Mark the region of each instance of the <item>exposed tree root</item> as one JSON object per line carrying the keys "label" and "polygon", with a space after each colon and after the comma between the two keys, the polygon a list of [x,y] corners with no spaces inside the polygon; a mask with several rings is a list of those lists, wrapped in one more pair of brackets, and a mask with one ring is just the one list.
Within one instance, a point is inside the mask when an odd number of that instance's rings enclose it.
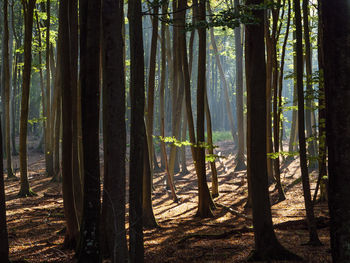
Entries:
{"label": "exposed tree root", "polygon": [[182,244],[187,240],[192,238],[207,239],[221,239],[229,237],[235,234],[240,234],[250,232],[254,231],[253,230],[252,228],[247,228],[245,225],[244,227],[232,229],[233,230],[223,232],[207,233],[194,233],[183,237],[177,242],[180,246]]}
{"label": "exposed tree root", "polygon": [[234,215],[245,219],[248,220],[252,220],[252,217],[251,216],[247,216],[229,207],[225,206],[221,204],[216,203],[216,206],[220,207],[224,209]]}
{"label": "exposed tree root", "polygon": [[37,196],[37,194],[29,188],[30,189],[20,189],[20,192],[18,193],[18,197],[30,197]]}

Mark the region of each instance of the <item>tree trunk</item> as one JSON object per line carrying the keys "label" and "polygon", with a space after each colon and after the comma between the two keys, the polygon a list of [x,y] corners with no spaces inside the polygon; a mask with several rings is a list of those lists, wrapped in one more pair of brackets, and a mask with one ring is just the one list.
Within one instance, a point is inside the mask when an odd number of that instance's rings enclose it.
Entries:
{"label": "tree trunk", "polygon": [[349,184],[350,174],[347,172],[350,168],[350,153],[349,149],[350,141],[349,121],[350,111],[350,94],[349,90],[350,84],[350,58],[349,53],[350,45],[349,41],[350,27],[350,7],[348,1],[332,0],[321,1],[321,12],[323,25],[324,63],[324,75],[326,95],[327,115],[326,121],[328,153],[329,193],[329,208],[331,220],[330,225],[331,249],[333,262],[350,262],[350,248],[349,244],[350,236],[350,197]]}
{"label": "tree trunk", "polygon": [[[205,141],[204,132],[204,110],[205,100],[206,78],[206,28],[202,26],[198,30],[199,39],[198,56],[198,71],[197,94],[197,139],[196,143],[197,149],[196,148],[197,156],[196,160],[197,164],[198,186],[198,197],[199,201],[197,215],[202,218],[210,217],[213,215],[210,207],[211,201],[211,197],[206,180],[205,150],[204,145]],[[205,0],[200,0],[198,8],[198,22],[205,22],[206,18],[205,17]]]}
{"label": "tree trunk", "polygon": [[77,241],[79,229],[79,224],[76,213],[76,209],[74,200],[72,166],[72,118],[71,77],[70,41],[69,28],[69,16],[68,18],[69,2],[66,0],[61,0],[59,8],[59,31],[58,48],[61,49],[60,54],[64,54],[60,59],[60,71],[62,94],[62,120],[63,129],[62,146],[62,186],[63,198],[64,212],[66,220],[66,234],[64,243],[64,247],[69,248],[75,248]]}
{"label": "tree trunk", "polygon": [[[214,151],[212,150],[214,149],[212,137],[212,124],[211,117],[208,99],[207,92],[205,89],[205,112],[207,127],[207,135],[208,153],[213,156],[214,155]],[[215,160],[214,161],[210,161],[210,165],[212,173],[212,187],[211,191],[212,197],[217,197],[219,196],[218,183],[218,178]]]}
{"label": "tree trunk", "polygon": [[[245,170],[246,168],[244,152],[244,129],[243,124],[244,126],[243,115],[243,57],[243,49],[241,37],[241,27],[239,26],[234,29],[235,41],[236,63],[236,112],[237,120],[238,142],[238,151],[236,159],[236,164],[235,171]],[[239,0],[234,1],[235,8],[238,8],[239,4]]]}
{"label": "tree trunk", "polygon": [[312,171],[317,168],[317,163],[315,159],[317,156],[316,134],[313,133],[312,118],[314,114],[313,105],[313,98],[314,96],[312,82],[312,53],[310,39],[309,20],[308,15],[309,17],[309,1],[303,0],[302,4],[303,18],[304,36],[305,50],[305,57],[306,79],[306,106],[305,115],[306,135],[306,139],[311,139],[308,144],[308,153],[311,158],[309,161],[309,167]]}
{"label": "tree trunk", "polygon": [[128,5],[129,35],[130,45],[130,90],[131,112],[130,143],[130,164],[129,169],[130,173],[129,190],[129,223],[130,227],[129,252],[129,259],[131,263],[142,263],[144,258],[142,207],[143,172],[144,156],[144,144],[145,138],[144,129],[140,129],[144,124],[144,103],[145,97],[144,93],[145,89],[144,84],[144,55],[142,29],[142,13],[140,0],[129,0]]}
{"label": "tree trunk", "polygon": [[300,0],[294,0],[295,21],[296,25],[296,70],[298,98],[298,124],[299,142],[300,164],[302,181],[305,204],[306,214],[308,222],[309,234],[309,243],[313,245],[320,245],[321,243],[318,237],[314,213],[313,205],[311,199],[310,187],[306,153],[305,129],[304,106],[303,76],[303,60],[302,37],[302,25],[301,21]]}
{"label": "tree trunk", "polygon": [[30,189],[29,184],[27,173],[27,133],[28,123],[29,101],[29,95],[31,72],[31,55],[33,20],[33,14],[36,0],[26,0],[22,1],[24,14],[25,24],[24,56],[23,78],[22,93],[21,109],[20,130],[20,151],[19,149],[20,157],[20,175],[21,183],[20,190],[18,195],[22,197],[31,196],[36,194]]}
{"label": "tree trunk", "polygon": [[[150,60],[149,68],[148,85],[148,97],[146,118],[147,122],[147,132],[148,148],[150,160],[150,166],[153,170],[153,153],[154,149],[153,144],[153,134],[154,112],[154,100],[155,78],[156,63],[157,47],[158,25],[158,7],[157,5],[153,7],[153,11],[154,15],[152,19],[152,37],[151,41]],[[154,171],[151,171],[152,176]]]}
{"label": "tree trunk", "polygon": [[[255,250],[250,259],[255,260],[268,261],[282,259],[301,259],[285,249],[278,241],[275,235],[273,228],[268,188],[266,153],[266,92],[266,70],[264,46],[264,12],[260,10],[258,11],[253,11],[253,15],[260,21],[257,25],[246,25],[246,37],[245,41],[246,59],[247,104],[248,108],[248,169],[249,176],[251,176],[251,190],[253,209],[253,221],[255,241]],[[264,1],[254,0],[248,0],[246,4],[260,4]]]}
{"label": "tree trunk", "polygon": [[80,71],[81,93],[82,127],[82,141],[83,151],[84,177],[83,210],[82,221],[80,231],[80,244],[78,254],[78,263],[96,263],[101,262],[100,241],[99,231],[100,227],[100,175],[99,152],[99,142],[100,86],[100,37],[101,1],[94,1],[82,0],[79,7],[80,13]]}
{"label": "tree trunk", "polygon": [[78,0],[71,0],[69,3],[69,16],[70,38],[70,42],[71,80],[71,89],[72,111],[72,167],[73,189],[78,221],[80,225],[82,216],[83,196],[83,190],[82,183],[83,181],[80,167],[78,143],[79,134],[78,133],[78,111],[79,104],[78,101]]}
{"label": "tree trunk", "polygon": [[143,218],[143,226],[146,228],[153,228],[158,227],[158,224],[155,218],[153,210],[152,201],[152,168],[150,162],[150,156],[149,148],[148,144],[149,142],[146,137],[148,136],[146,129],[144,130],[145,134],[146,134],[144,142],[144,160],[143,183],[143,194],[142,203],[143,212],[142,210]]}
{"label": "tree trunk", "polygon": [[[231,105],[229,99],[228,85],[226,79],[220,59],[218,51],[215,40],[213,28],[212,27],[208,30],[210,30],[210,36],[211,44],[212,44],[215,55],[216,60],[220,75],[220,78],[223,84],[226,109],[227,116],[228,116],[231,134],[233,138],[235,145],[238,140],[236,129],[234,123],[233,115]],[[208,10],[210,15],[212,13],[210,7],[209,3],[208,6]]]}
{"label": "tree trunk", "polygon": [[[11,151],[11,145],[10,122],[10,71],[9,62],[10,58],[9,53],[9,36],[8,13],[8,1],[4,0],[3,5],[4,11],[3,9],[4,15],[4,28],[3,51],[3,64],[4,66],[3,71],[4,77],[3,75],[4,81],[4,93],[5,97],[3,98],[5,103],[5,144],[7,163],[7,178],[11,178],[15,177],[12,170]],[[12,55],[11,58],[12,60]]]}
{"label": "tree trunk", "polygon": [[[6,212],[5,191],[4,181],[3,166],[3,162],[0,162],[0,230],[0,261],[6,263],[10,262],[8,257],[9,255],[9,250],[8,235],[6,219]],[[1,148],[2,150],[2,141],[1,126],[0,128],[0,150]],[[0,160],[3,160],[3,151],[1,150],[0,152]],[[0,126],[1,124],[1,119],[0,121]]]}
{"label": "tree trunk", "polygon": [[126,262],[128,255],[125,225],[126,180],[126,166],[125,162],[126,156],[126,136],[125,113],[125,75],[124,68],[123,53],[124,40],[122,34],[122,22],[124,15],[122,1],[108,0],[104,0],[102,6],[102,19],[103,37],[102,41],[103,83],[103,131],[104,153],[104,183],[102,212],[103,244],[102,248],[107,251],[111,258],[112,262]]}
{"label": "tree trunk", "polygon": [[[319,1],[318,10],[319,14],[318,23],[318,54],[319,76],[319,91],[318,95],[319,99],[318,116],[318,126],[319,142],[318,155],[319,153],[318,160],[318,165],[319,173],[315,191],[313,197],[313,203],[315,204],[319,187],[323,177],[327,176],[327,164],[326,159],[327,155],[326,134],[326,104],[325,97],[324,74],[324,70],[325,66],[324,62],[323,37],[323,29],[322,24],[323,26],[321,4]],[[326,194],[322,192],[322,187],[321,189],[321,196]]]}

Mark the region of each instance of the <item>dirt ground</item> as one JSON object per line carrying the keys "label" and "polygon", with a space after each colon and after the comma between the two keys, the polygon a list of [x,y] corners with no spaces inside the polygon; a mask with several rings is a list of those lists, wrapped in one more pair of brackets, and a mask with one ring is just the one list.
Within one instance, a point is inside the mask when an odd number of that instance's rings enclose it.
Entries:
{"label": "dirt ground", "polygon": [[[217,162],[220,195],[215,200],[217,208],[214,212],[214,218],[200,219],[195,216],[197,208],[197,183],[193,166],[188,159],[188,168],[191,173],[186,175],[176,174],[175,180],[180,203],[173,203],[170,192],[165,189],[164,181],[165,172],[155,173],[153,200],[154,212],[160,227],[155,229],[148,229],[144,230],[145,250],[145,262],[245,262],[254,246],[254,235],[252,229],[251,210],[244,208],[247,196],[246,177],[246,171],[237,173],[233,172],[235,166],[231,142],[221,142],[218,149],[228,158],[223,160],[224,165]],[[10,259],[14,262],[74,262],[72,250],[62,250],[64,221],[62,193],[60,184],[51,182],[49,178],[45,176],[44,165],[44,156],[31,149],[29,159],[29,181],[32,188],[39,196],[28,198],[16,198],[19,190],[19,181],[5,181],[8,228],[10,247]],[[324,246],[316,247],[305,245],[308,240],[308,234],[307,227],[304,221],[305,217],[304,203],[300,179],[299,163],[297,159],[282,169],[282,181],[285,187],[287,200],[274,205],[278,195],[273,185],[270,187],[273,221],[276,227],[276,234],[281,243],[291,251],[304,258],[304,262],[331,262],[330,250],[327,203],[318,203],[315,208],[315,215],[319,219],[318,230],[319,236]],[[314,171],[311,175],[311,189],[314,190],[317,175]],[[208,170],[207,177],[210,185],[210,170]],[[15,158],[15,167],[19,158]]]}

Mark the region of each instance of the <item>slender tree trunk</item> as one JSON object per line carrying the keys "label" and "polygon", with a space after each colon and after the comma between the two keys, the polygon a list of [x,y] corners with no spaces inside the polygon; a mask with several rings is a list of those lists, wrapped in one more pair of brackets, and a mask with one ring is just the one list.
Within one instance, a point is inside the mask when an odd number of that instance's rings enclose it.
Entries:
{"label": "slender tree trunk", "polygon": [[[264,24],[263,26],[264,16],[263,11],[257,10],[252,13],[260,22],[255,25],[246,25],[246,38],[245,42],[246,58],[247,103],[248,109],[248,137],[248,172],[250,177],[253,211],[253,221],[255,241],[255,250],[250,259],[255,260],[266,261],[282,259],[301,259],[285,249],[278,241],[274,233],[271,212],[268,189],[267,167],[266,156],[266,70],[264,44]],[[261,0],[248,0],[246,4],[262,4]]]}
{"label": "slender tree trunk", "polygon": [[312,120],[314,114],[313,105],[313,98],[314,96],[312,82],[312,59],[310,38],[309,21],[309,17],[308,19],[309,13],[309,1],[303,0],[302,4],[303,20],[304,34],[305,52],[306,84],[306,105],[305,115],[306,135],[306,139],[312,139],[308,144],[308,153],[311,158],[309,162],[309,168],[313,170],[317,168],[317,164],[316,160],[312,160],[317,157],[317,152],[316,148],[317,146],[315,138],[310,138],[317,135],[313,133]]}
{"label": "slender tree trunk", "polygon": [[145,122],[144,127],[146,127],[145,134],[147,138],[144,145],[144,161],[143,184],[143,223],[145,227],[156,227],[157,223],[154,216],[152,204],[152,196],[153,166],[153,154],[154,156],[153,138],[154,110],[155,79],[156,64],[157,48],[158,24],[158,6],[153,6],[153,12],[155,15],[152,19],[152,35],[151,39],[150,62],[149,66],[148,87],[148,99],[146,116],[147,126]]}
{"label": "slender tree trunk", "polygon": [[[190,173],[187,168],[186,157],[186,147],[187,146],[183,145],[181,147],[181,175],[185,175]],[[186,103],[183,103],[183,122],[181,134],[181,140],[182,142],[186,141],[187,131],[187,120],[186,107]]]}
{"label": "slender tree trunk", "polygon": [[79,137],[78,132],[78,109],[79,105],[78,100],[78,0],[70,0],[69,5],[69,15],[70,45],[71,77],[71,89],[72,111],[72,172],[73,186],[74,196],[78,220],[79,224],[80,224],[82,218],[83,194],[83,190],[82,183],[83,181],[81,173],[79,157],[78,140]]}
{"label": "slender tree trunk", "polygon": [[129,33],[130,45],[130,89],[131,111],[130,144],[130,164],[129,169],[130,173],[129,190],[129,223],[130,227],[129,252],[129,259],[131,263],[142,263],[144,258],[143,231],[142,199],[144,160],[144,146],[145,136],[144,129],[140,129],[144,124],[144,102],[145,98],[144,91],[144,55],[142,29],[142,23],[141,0],[129,0],[128,5]]}
{"label": "slender tree trunk", "polygon": [[[266,49],[267,52],[266,57],[267,57],[266,64],[266,101],[267,107],[266,105],[267,123],[266,130],[267,142],[266,140],[267,146],[267,153],[273,153],[272,132],[272,119],[271,115],[272,107],[271,105],[272,93],[273,62],[273,37],[274,31],[270,35],[269,24],[270,23],[267,18],[265,21],[265,27]],[[273,164],[273,158],[267,158],[267,167],[269,184],[275,181],[274,175]]]}
{"label": "slender tree trunk", "polygon": [[[283,81],[283,77],[285,57],[286,46],[288,41],[290,24],[291,12],[290,0],[288,0],[288,15],[285,35],[283,44],[282,49],[280,69],[278,82],[278,86],[276,84],[276,92],[278,87],[278,93],[274,96],[278,97],[278,106],[276,101],[274,121],[276,119],[274,126],[275,127],[274,134],[275,132],[274,142],[275,152],[283,151],[282,143],[283,139],[283,135],[279,133],[282,131],[283,133],[283,123],[281,123],[282,107],[282,99]],[[280,165],[279,158],[279,154],[276,161],[276,175],[278,172],[277,184],[278,189],[279,193],[279,201],[285,200],[284,192],[281,184],[280,171],[279,167]],[[278,171],[277,170],[278,167]]]}
{"label": "slender tree trunk", "polygon": [[[198,186],[198,197],[199,201],[197,215],[202,218],[210,217],[213,215],[210,207],[211,201],[211,197],[206,180],[205,150],[204,145],[205,141],[204,132],[204,111],[205,99],[206,77],[206,30],[203,26],[198,29],[199,40],[198,55],[198,71],[197,94],[197,139],[196,143],[197,147],[196,152],[197,152],[197,156],[196,160],[197,164]],[[205,17],[205,0],[200,0],[198,8],[198,22],[205,22],[206,18]]]}
{"label": "slender tree trunk", "polygon": [[62,186],[64,210],[66,221],[66,234],[64,244],[65,248],[75,248],[78,240],[79,227],[79,223],[77,218],[74,197],[72,167],[72,103],[71,88],[72,90],[71,81],[71,69],[69,23],[69,2],[66,0],[61,0],[59,8],[59,37],[58,48],[61,49],[60,54],[64,54],[60,59],[60,73],[62,93],[62,119],[63,134],[62,141]]}
{"label": "slender tree trunk", "polygon": [[[326,134],[326,108],[324,78],[324,70],[325,68],[323,42],[323,27],[321,4],[319,1],[318,10],[319,14],[318,27],[318,54],[319,76],[319,91],[318,95],[319,99],[318,116],[318,123],[319,143],[318,154],[319,152],[318,161],[318,165],[319,173],[317,182],[313,197],[313,203],[315,204],[319,187],[323,177],[327,176],[327,164],[326,159],[327,155]],[[321,189],[321,196],[327,193],[322,193],[322,187]]]}
{"label": "slender tree trunk", "polygon": [[[147,122],[147,132],[148,148],[150,159],[150,166],[153,170],[153,153],[154,149],[153,144],[153,134],[154,112],[154,101],[155,77],[156,63],[157,47],[158,25],[158,7],[157,5],[153,7],[153,11],[154,15],[152,19],[152,31],[150,57],[149,71],[148,82],[148,97],[146,118]],[[152,176],[154,171],[151,171]]]}
{"label": "slender tree trunk", "polygon": [[[283,70],[282,68],[279,68],[277,54],[277,49],[279,34],[277,27],[279,9],[273,9],[272,12],[273,22],[273,26],[272,45],[272,67],[273,77],[272,81],[273,93],[273,141],[274,151],[277,155],[277,158],[273,161],[274,167],[274,172],[276,183],[276,187],[278,191],[279,198],[278,199],[279,202],[285,200],[285,196],[281,181],[280,162],[280,151],[279,146],[280,130],[279,115],[278,117],[279,111],[278,104],[281,99],[279,91],[278,80],[279,74],[282,74]],[[284,8],[284,6],[281,7]]]}
{"label": "slender tree trunk", "polygon": [[[5,144],[7,163],[7,175],[9,179],[14,177],[12,169],[11,152],[11,145],[10,122],[10,67],[9,63],[10,58],[9,53],[9,40],[8,5],[8,1],[4,0],[3,4],[4,28],[3,51],[3,64],[4,66],[3,71],[4,77],[3,75],[4,81],[4,91],[5,99],[4,97],[5,105]],[[11,58],[12,60],[12,55]]]}
{"label": "slender tree trunk", "polygon": [[[298,117],[297,110],[293,109],[292,114],[292,120],[290,136],[289,147],[289,152],[293,152],[297,150],[296,141],[297,136],[298,138]],[[293,52],[294,50],[293,59],[293,67],[294,71],[293,84],[293,107],[297,107],[297,100],[298,102],[297,95],[297,90],[295,73],[296,67],[296,54],[295,56],[296,50],[296,44],[293,44]],[[294,30],[293,35],[293,41],[296,41],[296,35]],[[294,18],[294,22],[295,24],[295,20]]]}
{"label": "slender tree trunk", "polygon": [[328,153],[328,161],[329,183],[328,202],[331,220],[330,225],[331,249],[333,262],[350,262],[350,248],[349,244],[350,236],[350,201],[349,180],[350,174],[347,172],[350,168],[349,156],[350,134],[349,128],[350,104],[350,94],[349,90],[350,84],[350,58],[349,54],[350,44],[349,40],[350,30],[350,6],[348,2],[337,0],[325,0],[321,2],[321,8],[324,51],[323,49],[324,63],[324,75],[326,96],[327,114],[326,122]]}
{"label": "slender tree trunk", "polygon": [[297,82],[298,100],[298,125],[299,141],[300,163],[302,181],[305,204],[306,214],[308,222],[309,234],[309,243],[313,245],[320,245],[321,243],[318,237],[315,219],[314,214],[313,205],[311,199],[310,187],[308,169],[307,165],[305,133],[304,102],[303,79],[303,61],[302,38],[302,26],[301,21],[300,0],[294,0],[294,5],[296,28],[296,71]]}
{"label": "slender tree trunk", "polygon": [[[16,100],[17,94],[17,87],[18,67],[18,62],[19,56],[17,53],[15,56],[15,64],[13,72],[12,86],[13,88],[12,99],[11,106],[12,120],[11,118],[12,123],[11,128],[11,137],[12,151],[12,155],[16,156],[18,153],[16,147],[16,122],[17,116],[16,112],[17,98]],[[17,43],[16,46],[17,48]]]}
{"label": "slender tree trunk", "polygon": [[31,54],[33,22],[33,14],[36,0],[22,0],[24,14],[25,24],[24,56],[23,78],[22,93],[21,109],[20,132],[20,151],[19,149],[20,157],[20,175],[21,183],[20,190],[18,195],[22,197],[31,196],[36,194],[30,189],[29,184],[27,173],[27,133],[28,123],[29,101],[29,95],[31,72]]}
{"label": "slender tree trunk", "polygon": [[[244,152],[244,129],[243,124],[244,126],[243,115],[243,49],[241,37],[241,27],[239,26],[234,29],[235,41],[236,63],[236,110],[237,120],[238,142],[238,151],[236,159],[236,164],[235,171],[240,171],[246,169]],[[234,1],[235,8],[238,8],[239,4],[239,0]]]}
{"label": "slender tree trunk", "polygon": [[148,136],[146,129],[144,131],[146,135],[144,141],[144,155],[143,188],[143,194],[142,203],[143,212],[142,210],[143,218],[143,226],[147,228],[153,228],[158,227],[158,224],[155,218],[153,210],[152,201],[152,168],[150,163],[149,148],[148,144],[149,142],[146,137]]}
{"label": "slender tree trunk", "polygon": [[[0,261],[6,263],[10,262],[8,257],[9,255],[9,250],[8,235],[6,219],[6,212],[5,191],[4,181],[3,166],[3,162],[0,162],[0,230]],[[2,148],[2,140],[1,127],[0,128],[0,148],[1,150]],[[3,160],[3,154],[2,150],[0,152],[0,160]],[[0,120],[0,125],[1,125],[1,121]]]}
{"label": "slender tree trunk", "polygon": [[[237,137],[236,129],[234,123],[233,115],[231,105],[229,99],[228,85],[226,79],[220,59],[215,39],[214,34],[213,28],[211,26],[210,31],[210,38],[212,46],[214,51],[217,64],[219,71],[220,77],[223,84],[225,101],[227,115],[229,120],[230,129],[235,145],[238,140],[238,135]],[[212,14],[210,7],[208,3],[208,8],[209,14]]]}
{"label": "slender tree trunk", "polygon": [[[214,155],[213,147],[212,132],[212,124],[211,117],[208,100],[207,91],[205,91],[205,112],[207,127],[207,137],[208,151],[210,155]],[[218,177],[216,168],[215,159],[214,161],[210,161],[210,165],[212,173],[212,187],[211,191],[212,197],[218,197],[219,195],[218,182]]]}

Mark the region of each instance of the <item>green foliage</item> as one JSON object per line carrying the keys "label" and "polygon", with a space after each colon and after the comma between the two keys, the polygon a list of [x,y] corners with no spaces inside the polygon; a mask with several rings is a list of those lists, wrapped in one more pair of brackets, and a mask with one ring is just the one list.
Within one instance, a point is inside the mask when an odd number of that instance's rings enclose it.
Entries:
{"label": "green foliage", "polygon": [[227,131],[213,131],[212,136],[213,143],[216,143],[221,141],[225,141],[232,140],[232,137],[231,132]]}
{"label": "green foliage", "polygon": [[[178,140],[174,137],[168,137],[156,136],[152,136],[155,138],[159,140],[168,144],[171,144],[177,147],[187,146],[198,147],[208,149],[214,149],[218,147],[219,146],[209,144],[205,142],[200,142],[197,144],[193,144],[190,142],[186,140],[187,141],[182,141]],[[205,159],[205,160],[209,162],[213,162],[217,159],[215,158],[227,158],[224,156],[213,154],[206,154]]]}
{"label": "green foliage", "polygon": [[28,123],[31,125],[38,123],[44,122],[46,119],[46,117],[41,117],[39,118],[35,118],[28,120]]}
{"label": "green foliage", "polygon": [[294,157],[299,155],[299,152],[295,152],[282,151],[278,152],[267,153],[267,157],[271,159],[276,159],[280,156],[289,157]]}

